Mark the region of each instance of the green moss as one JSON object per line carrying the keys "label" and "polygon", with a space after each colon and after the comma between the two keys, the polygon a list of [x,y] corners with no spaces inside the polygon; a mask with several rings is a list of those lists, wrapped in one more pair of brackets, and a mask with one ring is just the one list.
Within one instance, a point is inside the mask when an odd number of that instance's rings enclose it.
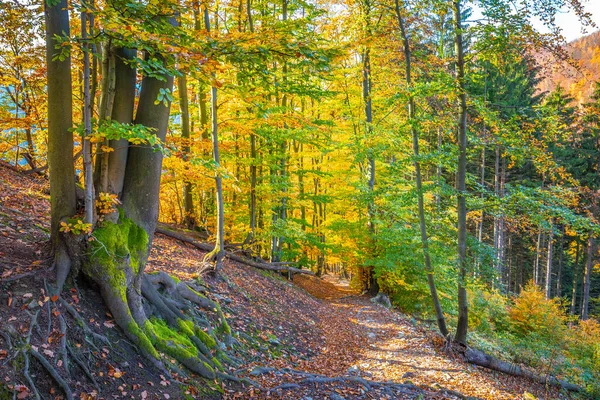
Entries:
{"label": "green moss", "polygon": [[224,371],[224,368],[220,362],[216,357],[213,357],[211,360],[215,366],[215,367],[221,371]]}
{"label": "green moss", "polygon": [[92,232],[95,240],[91,242],[91,260],[107,267],[114,269],[121,265],[127,259],[134,273],[138,272],[141,258],[147,250],[149,239],[148,235],[143,228],[139,227],[129,218],[121,217],[118,224],[107,220],[103,222]]}
{"label": "green moss", "polygon": [[224,334],[222,335],[230,336],[232,331],[229,325],[226,320],[225,316],[219,304],[217,303],[216,302],[217,309],[216,311],[220,319],[220,324],[216,329],[219,334]]}
{"label": "green moss", "polygon": [[147,322],[145,328],[150,334],[155,345],[161,350],[173,357],[178,358],[193,358],[197,356],[197,349],[187,336],[185,336],[170,328],[162,319],[153,318]]}
{"label": "green moss", "polygon": [[213,367],[209,364],[207,362],[203,362],[203,366],[209,371],[212,371],[213,374],[215,372]]}
{"label": "green moss", "polygon": [[182,332],[184,332],[188,337],[193,336],[194,336],[194,324],[193,322],[188,320],[178,319],[178,325]]}
{"label": "green moss", "polygon": [[196,327],[195,335],[209,348],[213,348],[216,347],[216,340],[211,336],[207,333],[198,327]]}
{"label": "green moss", "polygon": [[127,328],[130,332],[138,338],[138,342],[137,345],[145,351],[154,357],[158,359],[159,355],[154,346],[146,334],[140,328],[137,323],[131,322]]}

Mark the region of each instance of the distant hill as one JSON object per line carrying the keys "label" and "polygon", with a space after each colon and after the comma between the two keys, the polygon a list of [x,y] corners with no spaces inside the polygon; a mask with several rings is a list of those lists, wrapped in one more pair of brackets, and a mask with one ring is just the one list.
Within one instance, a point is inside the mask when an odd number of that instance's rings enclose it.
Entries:
{"label": "distant hill", "polygon": [[557,62],[552,56],[547,53],[539,54],[536,58],[542,69],[542,74],[543,78],[538,85],[538,89],[543,92],[552,91],[558,86],[561,86],[574,97],[578,103],[586,102],[589,98],[593,90],[595,81],[600,80],[600,31],[598,31],[571,42],[567,46],[567,50],[573,59],[573,63],[577,68],[566,62]]}

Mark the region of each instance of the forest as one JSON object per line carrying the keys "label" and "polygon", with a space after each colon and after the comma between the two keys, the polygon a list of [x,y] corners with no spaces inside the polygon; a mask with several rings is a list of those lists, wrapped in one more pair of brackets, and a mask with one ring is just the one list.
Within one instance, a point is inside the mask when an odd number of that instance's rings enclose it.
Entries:
{"label": "forest", "polygon": [[[600,34],[583,0],[0,0],[0,399],[202,398],[327,399],[403,398],[460,399],[600,398]],[[577,16],[583,37],[567,44],[556,17],[565,11]],[[425,351],[410,356],[410,339]]]}

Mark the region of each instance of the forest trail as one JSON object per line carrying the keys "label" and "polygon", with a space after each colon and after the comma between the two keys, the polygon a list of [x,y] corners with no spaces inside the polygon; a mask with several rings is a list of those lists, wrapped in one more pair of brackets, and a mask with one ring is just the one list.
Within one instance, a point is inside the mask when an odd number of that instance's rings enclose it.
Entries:
{"label": "forest trail", "polygon": [[[445,349],[442,340],[431,329],[420,326],[408,317],[372,302],[349,288],[347,283],[328,275],[322,279],[297,275],[292,283],[280,275],[259,270],[227,260],[221,273],[198,276],[198,264],[205,254],[189,245],[158,234],[153,243],[148,271],[161,270],[185,280],[193,280],[210,289],[211,296],[220,301],[233,330],[249,349],[240,368],[227,371],[256,381],[264,390],[229,382],[222,383],[222,398],[229,399],[439,399],[477,398],[482,399],[523,399],[530,393],[539,399],[569,398],[556,391],[520,378],[516,378],[472,366]],[[12,325],[20,332],[27,332],[30,316],[31,296],[47,305],[43,292],[44,280],[52,281],[52,271],[43,255],[47,253],[49,201],[46,194],[47,181],[33,177],[24,177],[6,168],[0,169],[0,330]],[[146,391],[148,400],[183,397],[178,387],[167,382],[145,365],[146,361],[130,350],[125,351],[126,359],[120,359],[119,350],[103,350],[103,357],[97,358],[90,353],[91,372],[101,388],[93,397],[95,389],[80,372],[75,385],[77,398],[140,398]],[[89,322],[91,330],[108,335],[114,343],[121,342],[122,337],[96,294],[82,280],[78,289],[72,287],[65,298]],[[6,343],[0,340],[0,380],[9,383],[23,383],[20,370],[16,372],[6,358]],[[38,365],[32,365],[32,372],[42,390],[59,390]],[[35,345],[40,346],[58,362],[59,347],[56,341],[50,345],[43,343],[38,335],[34,335]],[[75,345],[86,342],[82,334],[71,336]],[[39,322],[44,326],[47,321],[42,311]],[[116,364],[120,369],[118,380],[114,372]],[[57,322],[53,316],[53,328],[57,329]],[[188,392],[194,393],[191,381]]]}
{"label": "forest trail", "polygon": [[[530,390],[538,398],[562,398],[559,393],[524,380],[482,369],[464,362],[457,356],[450,355],[441,338],[428,329],[416,326],[416,322],[395,311],[387,309],[350,289],[347,281],[327,274],[321,279],[308,276],[295,276],[294,282],[313,296],[326,302],[323,314],[319,316],[322,323],[327,327],[324,331],[326,336],[325,343],[330,346],[324,349],[324,357],[333,354],[344,354],[349,344],[339,340],[339,331],[326,325],[339,325],[341,330],[344,323],[335,322],[344,319],[350,322],[357,335],[367,339],[362,346],[354,348],[354,361],[349,369],[337,372],[341,375],[359,376],[369,381],[402,383],[408,385],[405,393],[388,393],[384,390],[379,390],[375,393],[364,392],[350,394],[349,398],[429,398],[518,399],[527,398]],[[344,388],[317,388],[297,398],[338,399],[344,397]],[[410,385],[422,388],[423,392],[410,393]],[[282,392],[282,398],[296,397],[293,392],[286,395]],[[316,370],[330,376],[336,374],[331,369],[327,372]]]}

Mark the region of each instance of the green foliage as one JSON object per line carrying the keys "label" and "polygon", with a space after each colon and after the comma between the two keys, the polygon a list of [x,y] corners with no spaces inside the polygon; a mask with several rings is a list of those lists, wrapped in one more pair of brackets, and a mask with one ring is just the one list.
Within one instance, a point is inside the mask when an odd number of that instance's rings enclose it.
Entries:
{"label": "green foliage", "polygon": [[487,290],[481,286],[470,286],[468,291],[469,307],[469,326],[473,329],[479,332],[489,334],[496,332],[504,332],[510,330],[510,323],[508,310],[509,302],[505,296],[497,290]]}

